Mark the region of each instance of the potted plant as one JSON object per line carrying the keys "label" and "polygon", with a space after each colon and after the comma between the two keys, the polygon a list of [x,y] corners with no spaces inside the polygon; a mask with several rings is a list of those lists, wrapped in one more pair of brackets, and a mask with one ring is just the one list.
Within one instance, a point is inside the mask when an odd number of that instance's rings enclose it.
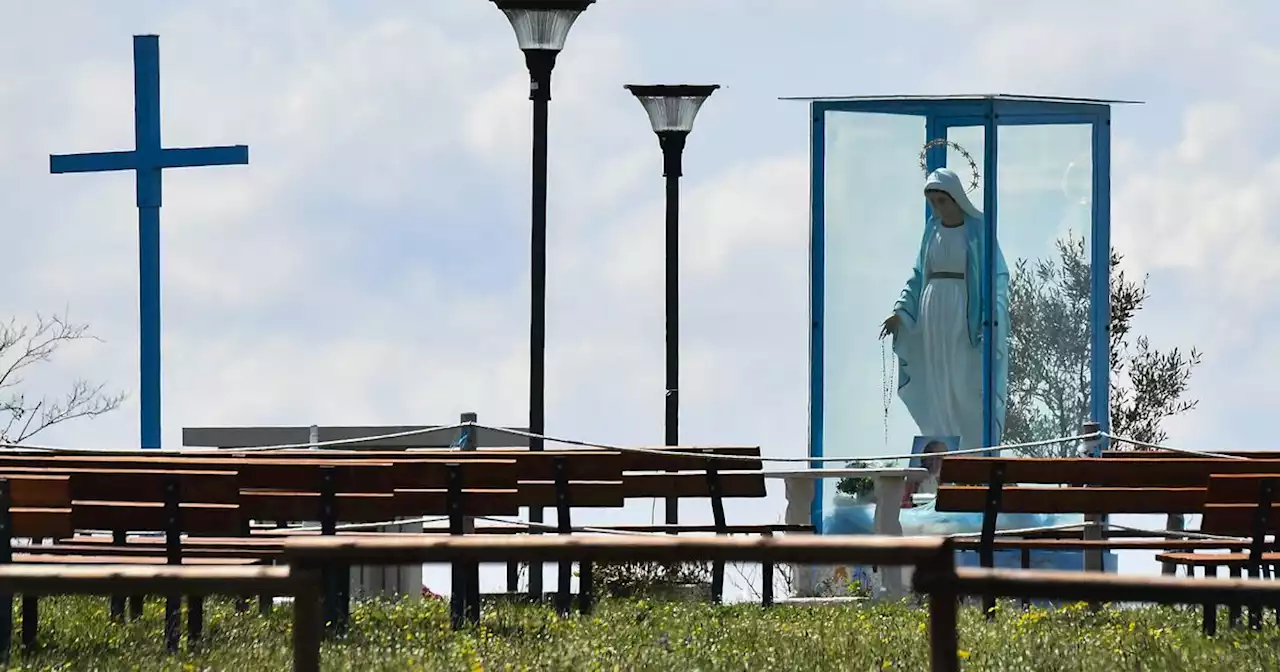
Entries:
{"label": "potted plant", "polygon": [[[836,489],[837,505],[856,505],[873,503],[875,480],[872,476],[850,476],[839,479]],[[851,461],[844,466],[849,469],[862,469],[877,468],[883,465],[858,461]]]}
{"label": "potted plant", "polygon": [[702,600],[710,597],[711,575],[710,567],[706,564],[682,562],[656,563],[631,562],[602,564],[595,568],[595,581],[604,594],[616,597],[638,597],[663,600]]}

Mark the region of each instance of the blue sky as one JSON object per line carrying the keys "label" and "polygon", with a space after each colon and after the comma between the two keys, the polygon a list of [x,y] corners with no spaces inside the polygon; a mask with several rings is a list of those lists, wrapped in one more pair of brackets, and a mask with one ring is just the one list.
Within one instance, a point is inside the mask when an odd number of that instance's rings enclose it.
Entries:
{"label": "blue sky", "polygon": [[[131,34],[160,34],[164,141],[169,146],[248,143],[250,166],[168,172],[163,216],[165,442],[177,446],[183,425],[445,423],[472,409],[492,423],[522,424],[526,415],[529,122],[525,69],[507,22],[485,1],[110,3],[4,3],[0,11],[0,224],[8,228],[9,312],[19,317],[62,308],[91,323],[103,342],[69,348],[27,384],[31,392],[55,391],[76,375],[136,391],[136,218],[131,175],[49,176],[48,154],[132,147]],[[1008,92],[1140,99],[1147,104],[1118,110],[1114,119],[1113,237],[1136,271],[1150,273],[1151,300],[1138,325],[1158,345],[1200,346],[1206,357],[1191,386],[1202,407],[1169,425],[1172,443],[1203,449],[1271,447],[1272,381],[1280,366],[1274,339],[1278,238],[1271,204],[1280,166],[1274,123],[1280,96],[1270,84],[1280,53],[1266,27],[1277,25],[1275,3],[1109,2],[1041,3],[922,0],[910,3],[748,0],[602,0],[581,17],[556,68],[551,121],[548,431],[616,443],[657,443],[662,438],[662,187],[659,151],[640,106],[621,89],[624,83],[715,82],[726,86],[705,107],[686,153],[682,243],[683,437],[690,443],[759,443],[769,455],[803,456],[807,406],[807,110],[779,95]],[[118,414],[43,434],[46,443],[127,447],[137,439],[136,396]],[[734,520],[777,519],[783,506],[780,489],[767,500],[734,506]],[[690,520],[708,517],[700,504],[689,505]]]}

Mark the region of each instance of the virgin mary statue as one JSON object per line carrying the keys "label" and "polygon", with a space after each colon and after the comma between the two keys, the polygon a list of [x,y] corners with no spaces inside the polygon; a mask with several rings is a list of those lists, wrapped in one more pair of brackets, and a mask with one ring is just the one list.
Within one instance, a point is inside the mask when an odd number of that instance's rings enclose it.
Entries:
{"label": "virgin mary statue", "polygon": [[[991,442],[998,443],[1003,430],[1007,397],[1008,355],[1008,268],[996,242],[987,240],[982,212],[971,203],[956,172],[943,168],[928,175],[923,191],[931,209],[913,271],[880,335],[892,336],[899,374],[898,394],[924,436],[960,436],[960,449],[983,447],[982,325],[994,314],[995,358],[994,421],[996,430]],[[986,245],[995,245],[995,309],[987,305],[981,291]]]}

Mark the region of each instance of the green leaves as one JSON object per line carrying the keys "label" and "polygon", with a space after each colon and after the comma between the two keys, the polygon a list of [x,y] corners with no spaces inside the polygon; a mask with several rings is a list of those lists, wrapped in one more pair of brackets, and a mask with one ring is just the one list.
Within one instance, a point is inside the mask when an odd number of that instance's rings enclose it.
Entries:
{"label": "green leaves", "polygon": [[[1090,299],[1091,267],[1085,238],[1070,234],[1057,241],[1057,258],[1032,261],[1020,258],[1014,265],[1010,282],[1010,345],[1009,394],[1004,441],[1009,442],[1033,441],[1077,434],[1090,415]],[[1121,268],[1123,256],[1113,250],[1110,259],[1110,401],[1112,433],[1155,444],[1167,438],[1160,425],[1167,418],[1194,409],[1198,401],[1185,398],[1193,370],[1200,362],[1200,353],[1193,348],[1185,353],[1177,348],[1165,351],[1152,348],[1146,336],[1134,336],[1132,322],[1148,297],[1145,277],[1140,281],[1130,280]],[[1074,445],[1045,446],[1043,456],[1074,455]]]}

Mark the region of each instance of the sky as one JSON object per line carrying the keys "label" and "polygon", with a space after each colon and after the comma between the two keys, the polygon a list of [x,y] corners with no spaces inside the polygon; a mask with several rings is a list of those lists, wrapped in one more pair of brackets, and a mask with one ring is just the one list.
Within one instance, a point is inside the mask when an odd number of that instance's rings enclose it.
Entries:
{"label": "sky", "polygon": [[[24,381],[26,394],[55,393],[80,376],[132,395],[119,412],[40,434],[42,444],[127,448],[137,442],[137,223],[132,174],[48,175],[48,154],[132,148],[131,35],[160,34],[162,125],[165,146],[250,145],[250,166],[167,171],[162,219],[165,445],[177,448],[182,426],[449,423],[468,410],[488,424],[522,425],[527,417],[530,121],[526,71],[508,22],[485,0],[345,2],[224,0],[214,3],[1,0],[0,5],[0,226],[5,227],[11,286],[5,312],[22,321],[56,310],[88,323],[101,341],[70,345]],[[681,235],[681,438],[687,444],[759,444],[768,456],[806,455],[808,356],[808,109],[781,96],[1005,92],[1144,100],[1114,110],[1112,240],[1131,272],[1149,274],[1150,299],[1135,325],[1159,347],[1198,347],[1205,355],[1190,388],[1200,407],[1167,423],[1170,444],[1207,450],[1271,447],[1272,388],[1280,365],[1275,259],[1280,246],[1268,195],[1280,178],[1280,146],[1274,124],[1280,96],[1267,75],[1280,66],[1275,3],[1112,0],[1065,3],[959,0],[888,3],[812,0],[601,0],[578,20],[555,70],[550,120],[547,432],[623,446],[661,443],[663,404],[663,188],[659,149],[641,107],[621,86],[630,83],[717,83],[723,85],[702,110],[686,150]],[[733,504],[729,522],[777,522],[784,504],[780,483],[766,500]],[[605,516],[613,522],[648,522],[647,506]],[[902,258],[880,260],[892,285],[905,278]],[[689,522],[710,519],[704,501],[683,508]]]}

